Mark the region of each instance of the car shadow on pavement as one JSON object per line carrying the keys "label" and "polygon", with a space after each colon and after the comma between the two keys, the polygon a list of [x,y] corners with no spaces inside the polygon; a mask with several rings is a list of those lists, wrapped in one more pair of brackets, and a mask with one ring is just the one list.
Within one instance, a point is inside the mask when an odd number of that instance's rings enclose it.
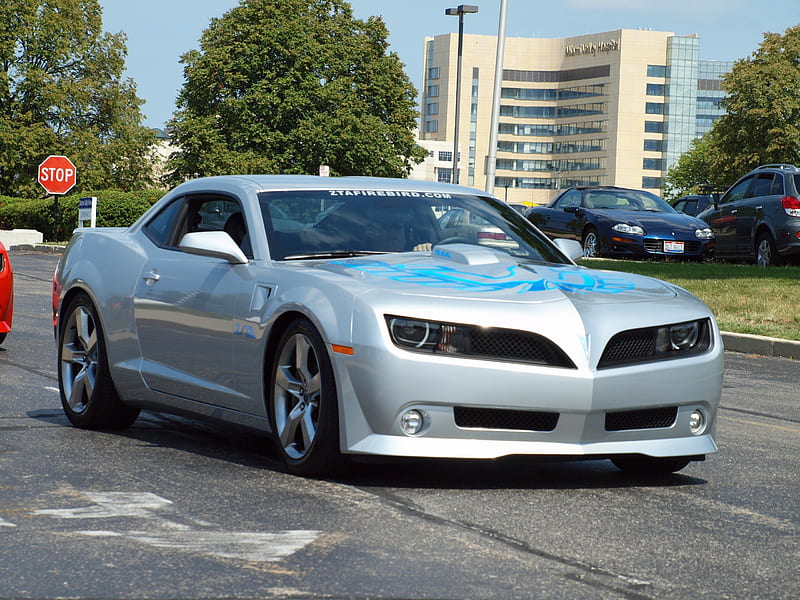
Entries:
{"label": "car shadow on pavement", "polygon": [[[559,458],[515,457],[486,460],[378,458],[358,458],[350,461],[346,471],[336,476],[320,478],[361,488],[472,489],[589,489],[692,486],[707,484],[706,480],[692,474],[704,463],[693,463],[686,467],[686,473],[646,476],[634,476],[618,470],[607,460],[594,459],[574,460]],[[208,424],[199,420],[157,412],[143,411],[132,427],[117,431],[80,431],[86,435],[113,435],[150,445],[178,450],[243,466],[283,473],[287,472],[270,436],[235,427],[217,424]],[[61,409],[28,411],[28,416],[51,424],[72,427]]]}

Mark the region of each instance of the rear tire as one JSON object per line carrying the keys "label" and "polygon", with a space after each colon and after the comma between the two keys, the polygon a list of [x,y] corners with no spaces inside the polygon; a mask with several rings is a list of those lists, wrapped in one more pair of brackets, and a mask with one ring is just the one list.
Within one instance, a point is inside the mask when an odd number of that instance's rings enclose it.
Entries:
{"label": "rear tire", "polygon": [[759,266],[781,266],[786,263],[783,258],[778,253],[772,236],[768,233],[764,232],[759,235],[756,242],[756,264]]}
{"label": "rear tire", "polygon": [[629,456],[619,456],[611,458],[611,462],[619,469],[629,474],[637,476],[662,476],[677,472],[684,468],[691,462],[691,458],[681,457],[666,457],[664,458],[639,455],[633,455]]}
{"label": "rear tire", "polygon": [[322,337],[307,319],[299,319],[290,324],[280,339],[270,371],[269,385],[270,393],[268,405],[270,422],[277,448],[290,473],[305,476],[334,475],[340,473],[345,461],[339,449],[339,428],[338,399],[332,365]]}
{"label": "rear tire", "polygon": [[94,306],[87,296],[79,295],[73,299],[62,313],[66,318],[60,323],[58,350],[58,375],[62,406],[67,417],[73,425],[86,429],[123,429],[129,427],[138,417],[140,410],[124,404],[119,397],[110,375],[104,335]]}

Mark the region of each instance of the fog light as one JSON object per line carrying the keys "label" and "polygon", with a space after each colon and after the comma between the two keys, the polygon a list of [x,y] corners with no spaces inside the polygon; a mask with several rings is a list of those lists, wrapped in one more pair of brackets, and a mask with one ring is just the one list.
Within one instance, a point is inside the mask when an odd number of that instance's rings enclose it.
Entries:
{"label": "fog light", "polygon": [[411,436],[418,434],[422,430],[424,423],[424,416],[419,410],[411,409],[404,413],[401,418],[401,427],[404,434]]}
{"label": "fog light", "polygon": [[698,410],[693,410],[689,418],[689,426],[691,433],[696,434],[702,433],[705,428],[705,417],[702,411]]}

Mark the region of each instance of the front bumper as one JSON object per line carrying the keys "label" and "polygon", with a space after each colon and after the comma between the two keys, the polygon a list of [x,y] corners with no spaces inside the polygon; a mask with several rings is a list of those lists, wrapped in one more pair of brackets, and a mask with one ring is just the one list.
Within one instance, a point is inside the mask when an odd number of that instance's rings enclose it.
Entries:
{"label": "front bumper", "polygon": [[[715,240],[679,240],[656,237],[632,238],[621,236],[612,236],[605,240],[605,253],[618,257],[645,257],[652,256],[682,258],[710,258],[714,254]],[[684,246],[682,251],[673,250],[669,249],[670,243],[680,242]]]}
{"label": "front bumper", "polygon": [[[702,356],[601,370],[553,368],[416,354],[395,348],[356,347],[353,356],[336,358],[336,366],[340,395],[342,452],[391,456],[448,458],[496,458],[512,455],[603,457],[624,454],[642,454],[655,457],[704,455],[718,450],[713,438],[722,380],[722,346],[717,333],[713,348]],[[547,431],[489,426],[466,427],[457,425],[455,413],[462,408],[507,411],[512,417],[520,412],[556,413],[555,427]],[[675,410],[672,423],[642,426],[634,420],[631,427],[608,431],[606,419],[608,413],[646,413],[654,409]],[[400,417],[411,408],[424,415],[424,425],[420,433],[410,436],[403,433]],[[698,409],[705,418],[705,428],[694,433],[689,429],[690,414]],[[359,355],[369,357],[369,361],[358,360]]]}

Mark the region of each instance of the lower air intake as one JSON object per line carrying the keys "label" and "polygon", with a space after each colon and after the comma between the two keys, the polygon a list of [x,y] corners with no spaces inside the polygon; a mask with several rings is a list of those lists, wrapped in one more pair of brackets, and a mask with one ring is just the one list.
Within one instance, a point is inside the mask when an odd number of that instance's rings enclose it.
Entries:
{"label": "lower air intake", "polygon": [[678,411],[677,407],[667,407],[663,408],[606,413],[605,426],[606,431],[619,431],[643,429],[649,429],[666,428],[670,427],[675,423]]}
{"label": "lower air intake", "polygon": [[461,428],[470,429],[505,430],[511,430],[545,432],[554,431],[560,414],[551,412],[523,411],[466,407],[454,407],[454,414],[456,425]]}

